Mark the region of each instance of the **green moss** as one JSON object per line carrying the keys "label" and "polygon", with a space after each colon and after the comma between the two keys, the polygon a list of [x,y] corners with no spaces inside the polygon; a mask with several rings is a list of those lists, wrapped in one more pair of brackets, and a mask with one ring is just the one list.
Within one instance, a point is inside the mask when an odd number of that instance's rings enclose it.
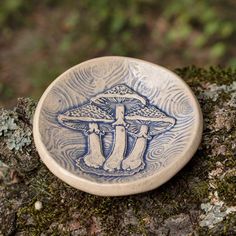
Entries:
{"label": "green moss", "polygon": [[236,205],[236,172],[234,169],[234,174],[232,171],[232,176],[226,176],[223,180],[219,181],[218,186],[218,190],[220,198],[222,199],[230,205]]}
{"label": "green moss", "polygon": [[192,198],[196,200],[200,201],[207,198],[209,193],[209,183],[206,181],[201,181],[197,183],[195,183],[190,187],[191,189]]}
{"label": "green moss", "polygon": [[32,100],[34,99],[28,98],[18,98],[17,106],[15,110],[20,118],[21,119],[25,122],[30,124],[31,126],[33,122],[33,115],[35,111],[36,105],[36,103]]}
{"label": "green moss", "polygon": [[[58,206],[58,205],[55,201],[54,205],[50,205],[50,207],[49,208],[46,204],[43,209],[39,211],[35,210],[33,203],[28,206],[22,208],[18,211],[17,216],[19,219],[18,228],[21,232],[21,230],[26,230],[34,235],[38,235],[42,232],[49,228],[55,220],[56,218],[58,223],[65,221],[68,217],[68,212],[64,210],[63,206]],[[52,228],[52,233],[54,230],[52,226]],[[26,219],[30,219],[30,221],[28,220]]]}
{"label": "green moss", "polygon": [[181,77],[188,81],[192,81],[190,82],[194,83],[189,85],[199,84],[202,82],[212,83],[216,83],[218,85],[227,85],[232,83],[233,82],[236,75],[236,69],[234,68],[211,67],[207,69],[200,68],[193,66],[189,67],[186,67],[174,70]]}

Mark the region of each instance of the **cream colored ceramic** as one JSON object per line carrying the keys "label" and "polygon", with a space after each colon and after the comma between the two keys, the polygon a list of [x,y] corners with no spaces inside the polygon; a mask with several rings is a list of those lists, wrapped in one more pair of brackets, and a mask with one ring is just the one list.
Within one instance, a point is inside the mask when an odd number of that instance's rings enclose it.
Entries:
{"label": "cream colored ceramic", "polygon": [[57,78],[45,91],[38,104],[34,119],[34,137],[37,149],[42,160],[53,173],[71,186],[96,195],[111,196],[134,194],[154,189],[164,183],[177,173],[191,158],[199,145],[202,134],[202,117],[199,105],[194,95],[185,82],[172,72],[164,68],[151,63],[136,59],[123,57],[103,57],[90,60],[73,67]]}

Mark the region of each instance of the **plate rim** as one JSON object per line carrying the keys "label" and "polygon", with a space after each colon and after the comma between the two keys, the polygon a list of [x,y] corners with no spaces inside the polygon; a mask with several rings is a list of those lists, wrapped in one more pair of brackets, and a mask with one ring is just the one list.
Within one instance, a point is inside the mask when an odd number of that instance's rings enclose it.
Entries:
{"label": "plate rim", "polygon": [[[203,115],[198,100],[189,86],[185,81],[172,71],[162,66],[143,60],[131,57],[115,56],[105,56],[91,59],[78,64],[68,69],[60,75],[49,85],[40,98],[35,111],[33,121],[33,136],[36,148],[42,161],[53,174],[63,181],[71,186],[88,193],[103,196],[121,196],[135,194],[149,191],[158,187],[166,182],[170,179],[186,165],[193,156],[197,149],[201,141],[203,129]],[[131,60],[147,64],[163,70],[168,73],[186,87],[196,111],[195,115],[196,119],[195,125],[191,136],[192,138],[188,145],[177,160],[174,161],[161,170],[149,176],[137,179],[136,180],[122,183],[100,183],[77,176],[64,168],[52,158],[41,140],[41,136],[39,130],[39,118],[41,109],[44,101],[52,87],[70,71],[85,64],[89,64],[101,60],[110,60],[115,59]]]}

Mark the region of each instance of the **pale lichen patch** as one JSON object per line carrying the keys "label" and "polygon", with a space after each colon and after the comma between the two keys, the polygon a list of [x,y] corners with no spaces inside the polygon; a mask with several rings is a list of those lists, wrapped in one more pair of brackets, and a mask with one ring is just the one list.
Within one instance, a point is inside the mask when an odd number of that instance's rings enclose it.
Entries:
{"label": "pale lichen patch", "polygon": [[223,201],[219,200],[218,194],[216,190],[212,195],[211,202],[201,204],[201,208],[204,212],[204,214],[201,214],[200,217],[201,221],[199,223],[200,226],[203,227],[207,227],[210,229],[214,228],[215,225],[223,221],[225,217],[231,213],[236,212],[236,206],[228,207],[226,205]]}
{"label": "pale lichen patch", "polygon": [[230,101],[227,103],[231,106],[236,107],[236,100],[234,100],[234,99],[236,95],[236,81],[233,81],[231,84],[227,85],[220,85],[220,86],[214,83],[213,84],[209,83],[208,83],[204,89],[205,89],[203,93],[201,94],[207,98],[210,98],[213,102],[217,101],[217,100],[222,92],[229,93],[230,93]]}
{"label": "pale lichen patch", "polygon": [[5,140],[7,146],[10,150],[21,151],[24,146],[28,146],[31,142],[31,138],[32,132],[30,128],[28,127],[23,127],[19,125],[19,121],[17,113],[12,111],[9,111],[2,109],[0,111],[0,136],[2,136]]}
{"label": "pale lichen patch", "polygon": [[200,207],[204,212],[204,213],[200,215],[200,220],[199,225],[202,227],[207,227],[210,229],[214,228],[217,224],[221,222],[231,213],[236,212],[236,206],[227,206],[227,205],[224,201],[219,198],[218,190],[219,186],[219,181],[224,179],[226,175],[224,174],[228,172],[233,173],[235,173],[230,171],[225,172],[225,167],[222,162],[217,161],[215,169],[211,170],[208,175],[209,181],[209,190],[210,188],[208,199],[209,197],[209,202],[205,203],[202,203]]}

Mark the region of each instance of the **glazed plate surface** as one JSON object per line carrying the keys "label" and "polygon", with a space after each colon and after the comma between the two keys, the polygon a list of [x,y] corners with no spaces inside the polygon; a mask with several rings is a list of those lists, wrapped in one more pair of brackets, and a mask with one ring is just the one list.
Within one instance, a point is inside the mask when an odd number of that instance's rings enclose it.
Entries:
{"label": "glazed plate surface", "polygon": [[199,105],[194,95],[185,82],[172,72],[164,68],[151,63],[136,59],[123,57],[102,57],[87,61],[71,68],[56,79],[45,91],[38,104],[34,119],[34,138],[36,146],[42,160],[53,173],[65,182],[76,188],[93,194],[105,196],[115,196],[139,193],[153,189],[164,183],[179,171],[191,158],[199,145],[202,134],[202,117]]}

